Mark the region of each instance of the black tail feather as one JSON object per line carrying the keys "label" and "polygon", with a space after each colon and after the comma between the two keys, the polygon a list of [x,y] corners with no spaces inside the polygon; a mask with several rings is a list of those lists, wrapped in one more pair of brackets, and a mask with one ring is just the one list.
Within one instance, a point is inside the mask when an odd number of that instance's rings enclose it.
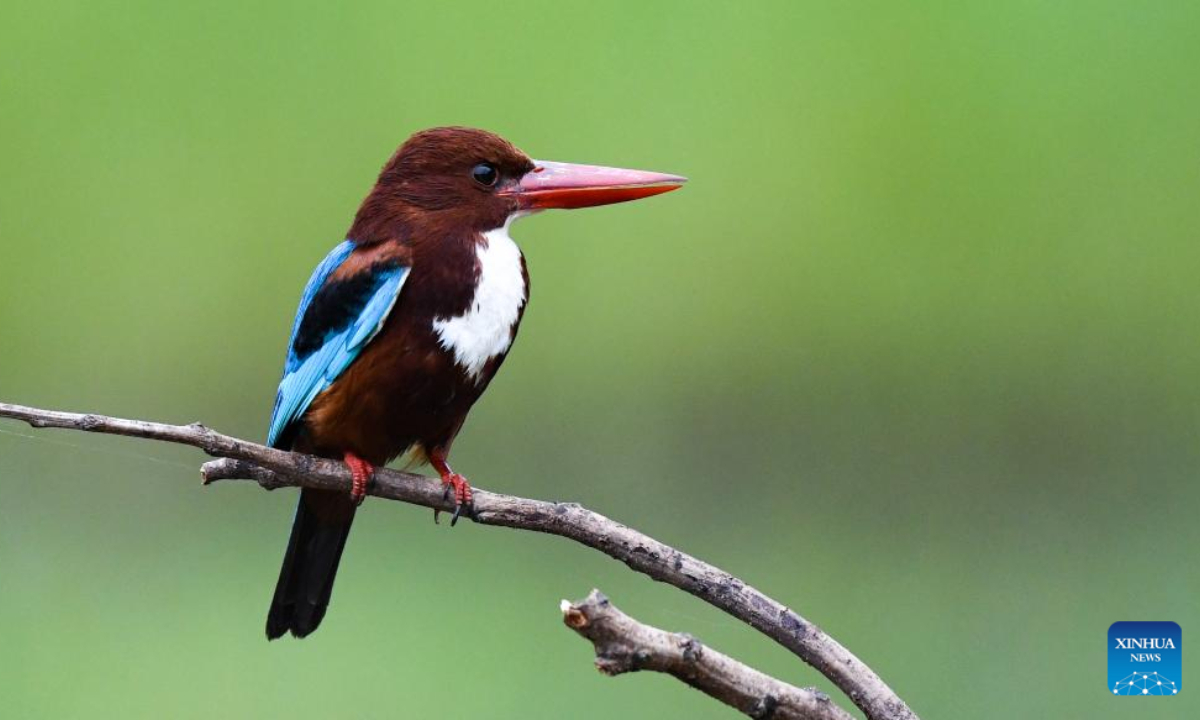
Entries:
{"label": "black tail feather", "polygon": [[320,625],[329,603],[338,566],[353,521],[355,506],[345,493],[304,489],[301,494],[280,575],[267,619],[266,632],[270,641],[290,632],[297,638],[304,638]]}

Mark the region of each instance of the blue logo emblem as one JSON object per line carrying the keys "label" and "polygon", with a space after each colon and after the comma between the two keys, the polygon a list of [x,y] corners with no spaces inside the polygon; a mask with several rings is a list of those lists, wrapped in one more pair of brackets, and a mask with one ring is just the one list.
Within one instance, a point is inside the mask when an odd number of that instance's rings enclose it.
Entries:
{"label": "blue logo emblem", "polygon": [[1108,687],[1111,694],[1124,696],[1177,695],[1182,688],[1182,633],[1178,623],[1166,621],[1146,622],[1121,621],[1111,624],[1108,633]]}

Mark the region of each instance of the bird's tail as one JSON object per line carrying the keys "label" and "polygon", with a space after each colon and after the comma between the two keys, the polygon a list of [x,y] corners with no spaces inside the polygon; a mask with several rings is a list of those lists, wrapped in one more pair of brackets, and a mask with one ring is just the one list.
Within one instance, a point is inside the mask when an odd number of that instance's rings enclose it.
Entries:
{"label": "bird's tail", "polygon": [[266,631],[269,640],[277,639],[289,631],[297,638],[303,638],[315,630],[322,621],[329,603],[336,573],[355,513],[355,505],[345,493],[304,489],[297,507],[290,538],[267,620]]}

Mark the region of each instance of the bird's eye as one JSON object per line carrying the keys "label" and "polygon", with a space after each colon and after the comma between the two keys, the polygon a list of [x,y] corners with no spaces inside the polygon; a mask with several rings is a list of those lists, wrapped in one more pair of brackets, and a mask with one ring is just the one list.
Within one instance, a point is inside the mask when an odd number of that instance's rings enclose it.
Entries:
{"label": "bird's eye", "polygon": [[474,180],[481,185],[487,187],[492,187],[496,184],[498,177],[498,173],[495,167],[488,163],[479,163],[472,168],[471,175]]}

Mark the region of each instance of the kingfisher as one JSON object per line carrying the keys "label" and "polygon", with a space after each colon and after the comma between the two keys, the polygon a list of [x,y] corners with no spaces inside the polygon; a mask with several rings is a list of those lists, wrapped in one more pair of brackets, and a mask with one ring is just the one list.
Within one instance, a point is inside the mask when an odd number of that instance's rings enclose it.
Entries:
{"label": "kingfisher", "polygon": [[356,511],[364,498],[374,469],[406,453],[432,466],[454,508],[452,526],[463,512],[473,515],[471,485],[448,464],[450,449],[469,412],[498,371],[514,341],[529,297],[529,277],[523,255],[508,233],[514,220],[549,208],[571,209],[630,201],[678,189],[686,178],[661,173],[535,160],[495,133],[464,127],[440,127],[415,133],[391,156],[357,212],[346,236],[316,267],[303,292],[293,326],[268,433],[270,446],[344,461],[353,476],[350,493],[303,488],[265,627],[269,641],[285,634],[303,638],[319,627],[330,601],[334,579]]}

